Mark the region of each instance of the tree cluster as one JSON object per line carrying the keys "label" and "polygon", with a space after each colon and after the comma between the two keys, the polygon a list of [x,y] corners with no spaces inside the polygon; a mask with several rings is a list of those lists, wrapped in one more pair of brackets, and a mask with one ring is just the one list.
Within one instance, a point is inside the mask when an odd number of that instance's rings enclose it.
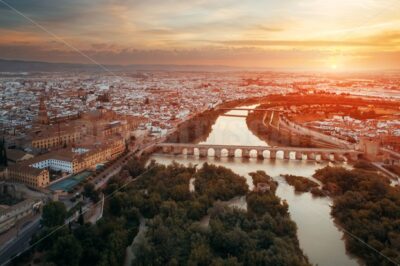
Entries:
{"label": "tree cluster", "polygon": [[[296,234],[296,225],[290,219],[288,212],[288,206],[284,203],[270,191],[266,193],[249,193],[245,179],[226,168],[207,164],[198,169],[191,166],[187,167],[174,163],[168,166],[153,164],[151,170],[138,180],[134,189],[136,197],[133,204],[146,216],[150,218],[147,223],[148,227],[144,239],[134,248],[135,256],[134,265],[310,265],[300,249]],[[219,204],[212,208],[214,202],[227,200],[240,195],[247,195],[248,211],[233,209]],[[189,192],[189,180],[194,178],[195,192]],[[253,173],[264,181],[269,177],[261,173]],[[204,220],[207,216],[211,216],[208,225],[204,226]]]}
{"label": "tree cluster", "polygon": [[89,198],[95,203],[97,203],[100,199],[99,192],[95,189],[95,185],[92,183],[86,183],[84,186],[83,195],[88,198]]}
{"label": "tree cluster", "polygon": [[[41,262],[46,265],[76,266],[81,265],[122,265],[125,257],[126,247],[131,244],[133,237],[138,233],[139,219],[139,211],[131,204],[129,205],[123,200],[130,197],[127,191],[122,190],[105,203],[104,217],[95,224],[84,223],[83,216],[81,211],[78,219],[78,223],[71,221],[69,225],[61,226],[66,222],[67,212],[63,203],[59,202],[50,202],[43,207],[42,223],[44,227],[42,231],[32,239],[32,243],[39,241],[34,250],[28,251],[32,254],[36,251],[45,253]],[[92,188],[85,187],[85,194],[89,197],[97,197],[97,192],[93,191]],[[121,181],[117,178],[111,180],[109,185],[112,186]]]}
{"label": "tree cluster", "polygon": [[288,184],[292,186],[294,186],[296,192],[309,192],[314,188],[318,188],[319,186],[319,184],[307,178],[301,176],[289,175],[283,175],[283,176]]}
{"label": "tree cluster", "polygon": [[265,183],[269,185],[272,192],[275,193],[278,186],[278,182],[273,180],[273,178],[268,175],[263,171],[259,171],[261,170],[258,171],[249,173],[249,174],[252,178],[254,187],[258,187],[256,186],[260,183]]}
{"label": "tree cluster", "polygon": [[348,251],[364,260],[367,265],[394,265],[400,263],[400,187],[391,187],[388,179],[374,172],[357,169],[351,170],[340,168],[327,167],[316,171],[315,176],[318,179],[335,195],[332,214],[336,219],[347,231],[346,237],[347,247]]}

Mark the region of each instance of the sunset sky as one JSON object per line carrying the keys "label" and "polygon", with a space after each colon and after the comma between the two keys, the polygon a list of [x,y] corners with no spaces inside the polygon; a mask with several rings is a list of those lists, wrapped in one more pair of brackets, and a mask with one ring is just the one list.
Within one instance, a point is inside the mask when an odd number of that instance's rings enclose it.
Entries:
{"label": "sunset sky", "polygon": [[[278,1],[254,0],[188,0],[184,1],[172,0],[70,0],[66,1],[46,0],[0,0],[0,58],[47,61],[54,62],[72,62],[91,63],[88,59],[75,51],[72,46],[102,64],[179,64],[224,65],[246,67],[259,67],[285,69],[356,70],[373,69],[400,69],[400,0],[282,0]],[[38,27],[22,15],[31,19],[43,27]],[[10,9],[6,2],[21,13]]]}

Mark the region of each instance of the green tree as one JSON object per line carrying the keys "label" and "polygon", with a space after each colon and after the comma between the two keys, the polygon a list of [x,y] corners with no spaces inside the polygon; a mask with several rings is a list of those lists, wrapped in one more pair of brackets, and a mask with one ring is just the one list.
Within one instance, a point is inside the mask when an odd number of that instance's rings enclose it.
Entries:
{"label": "green tree", "polygon": [[197,243],[193,245],[191,252],[189,256],[189,260],[188,265],[191,266],[206,266],[210,265],[211,261],[213,255],[208,244],[204,243],[201,243],[197,244]]}
{"label": "green tree", "polygon": [[67,213],[65,205],[61,202],[57,201],[52,201],[48,203],[43,207],[43,211],[41,223],[45,226],[50,227],[59,226],[63,224],[64,224],[65,218],[66,220]]}
{"label": "green tree", "polygon": [[132,177],[136,177],[144,172],[145,170],[146,159],[144,158],[139,158],[135,157],[128,161],[128,162],[125,167],[127,168],[129,172]]}
{"label": "green tree", "polygon": [[78,265],[82,254],[82,248],[78,240],[72,235],[69,235],[58,238],[55,243],[53,247],[48,255],[48,260],[55,263],[56,265],[63,266],[73,266]]}

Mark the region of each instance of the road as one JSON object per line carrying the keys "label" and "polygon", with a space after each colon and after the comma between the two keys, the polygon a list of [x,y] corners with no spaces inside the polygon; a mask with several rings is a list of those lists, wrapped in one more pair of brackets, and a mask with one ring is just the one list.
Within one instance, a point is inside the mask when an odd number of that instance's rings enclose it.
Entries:
{"label": "road", "polygon": [[6,247],[2,248],[0,252],[0,265],[6,265],[7,262],[8,264],[9,259],[18,254],[22,252],[29,246],[29,242],[34,233],[38,231],[40,227],[40,221],[41,217],[38,217],[24,228],[20,231],[19,236],[12,241],[6,244]]}

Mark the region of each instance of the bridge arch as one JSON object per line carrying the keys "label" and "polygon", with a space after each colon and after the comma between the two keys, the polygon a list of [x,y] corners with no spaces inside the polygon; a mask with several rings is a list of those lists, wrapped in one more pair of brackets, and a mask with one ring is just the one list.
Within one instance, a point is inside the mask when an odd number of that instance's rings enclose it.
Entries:
{"label": "bridge arch", "polygon": [[234,157],[238,157],[238,158],[242,157],[243,153],[243,150],[239,148],[238,148],[234,150]]}
{"label": "bridge arch", "polygon": [[221,151],[221,157],[228,157],[229,156],[229,152],[228,149],[224,148],[222,148]]}
{"label": "bridge arch", "polygon": [[208,148],[207,151],[207,156],[210,157],[215,157],[216,153],[215,149],[213,148]]}
{"label": "bridge arch", "polygon": [[255,149],[251,149],[249,152],[250,159],[251,158],[257,158],[258,156],[258,151]]}
{"label": "bridge arch", "polygon": [[276,154],[276,158],[279,159],[284,159],[284,151],[282,150],[277,150]]}
{"label": "bridge arch", "polygon": [[269,150],[263,150],[262,153],[261,153],[264,159],[270,159],[271,157],[271,151]]}

